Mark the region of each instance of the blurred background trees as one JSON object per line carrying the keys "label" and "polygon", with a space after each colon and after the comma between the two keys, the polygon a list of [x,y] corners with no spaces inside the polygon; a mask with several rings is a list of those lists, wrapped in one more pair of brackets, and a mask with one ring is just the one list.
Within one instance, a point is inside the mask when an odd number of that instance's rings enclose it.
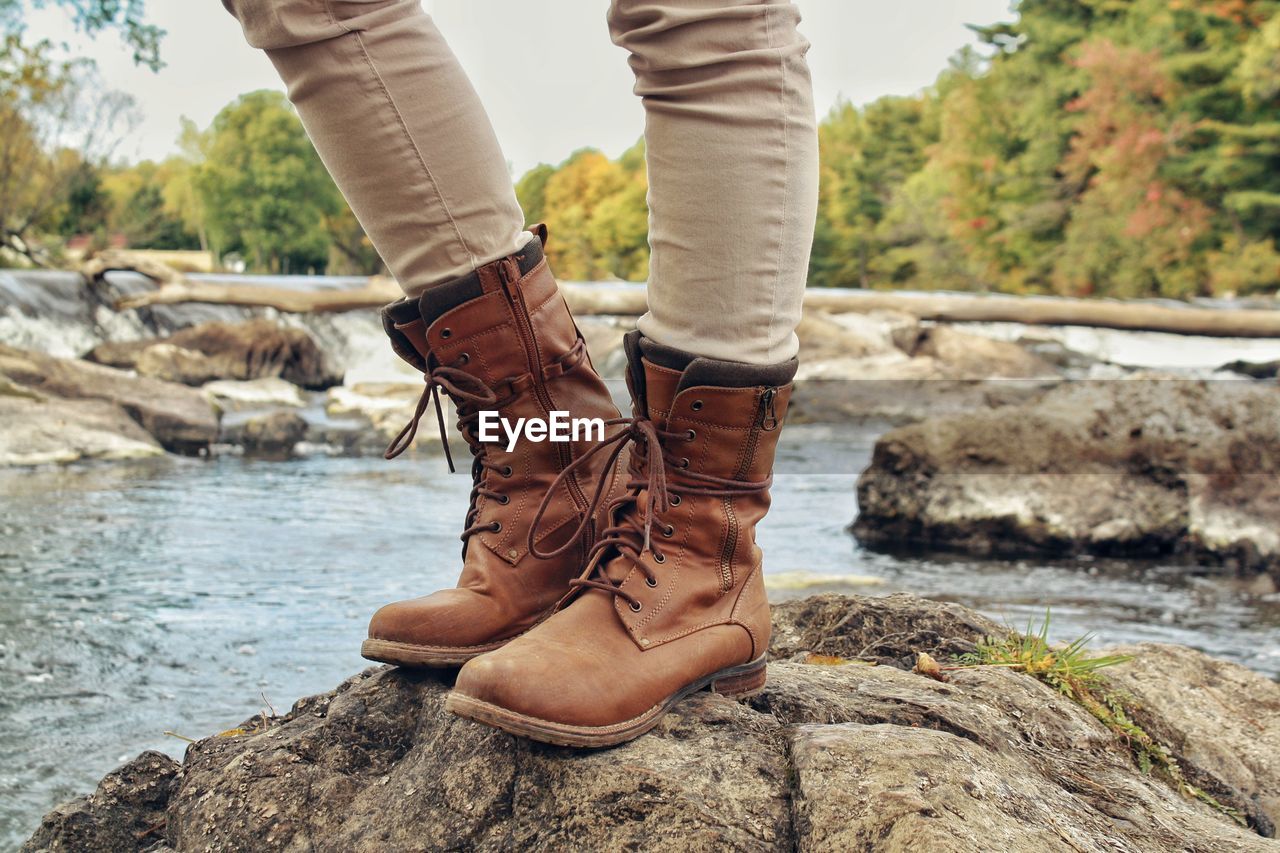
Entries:
{"label": "blurred background trees", "polygon": [[[912,97],[887,97],[863,106],[838,104],[820,123],[822,191],[809,279],[814,286],[981,290],[1132,297],[1261,293],[1280,290],[1280,0],[1021,0],[1015,21],[975,27],[985,48],[961,50],[931,88]],[[113,163],[109,143],[127,127],[128,99],[96,90],[91,68],[54,61],[47,45],[24,43],[20,16],[23,0],[0,0],[0,24],[8,33],[0,60],[0,245],[34,262],[55,262],[58,247],[76,234],[146,248],[195,248],[240,256],[252,270],[267,272],[374,272],[381,264],[358,224],[326,175],[290,107],[278,93],[252,92],[226,107],[209,128],[184,127],[176,154],[162,163]],[[515,188],[530,222],[546,221],[554,234],[548,254],[563,278],[644,280],[648,269],[646,188],[642,142],[613,159],[589,147],[520,175]],[[145,24],[140,0],[60,0],[81,30],[116,29],[139,62],[158,68],[160,33]],[[76,100],[114,108],[96,112],[67,107]]]}
{"label": "blurred background trees", "polygon": [[[1198,295],[1275,291],[1280,285],[1280,8],[1275,0],[1021,0],[1017,22],[976,28],[991,52],[961,51],[931,89],[915,97],[887,97],[865,106],[837,105],[820,126],[821,170],[820,207],[810,271],[811,285],[938,288],[1077,295],[1188,297]],[[612,164],[596,152],[579,152],[557,168],[542,166],[522,178],[522,200],[548,219],[560,217],[561,269],[572,269],[571,277],[643,278],[643,233],[637,226],[643,173],[626,165],[641,155],[634,149]],[[563,207],[548,204],[542,187],[565,188]]]}
{"label": "blurred background trees", "polygon": [[1022,0],[1017,22],[978,29],[993,53],[989,60],[962,53],[933,89],[914,99],[885,99],[861,109],[838,107],[822,126],[823,191],[812,271],[812,284],[997,290],[1019,293],[1179,297],[1214,293],[1274,291],[1280,283],[1280,4],[1269,0]]}

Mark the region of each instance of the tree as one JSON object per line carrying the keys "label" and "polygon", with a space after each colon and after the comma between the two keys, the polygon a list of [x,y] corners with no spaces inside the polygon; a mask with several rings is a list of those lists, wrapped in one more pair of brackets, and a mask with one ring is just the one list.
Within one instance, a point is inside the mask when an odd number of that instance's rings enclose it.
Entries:
{"label": "tree", "polygon": [[[115,148],[122,128],[132,120],[132,99],[104,89],[92,63],[82,60],[54,60],[52,45],[46,41],[26,46],[17,35],[9,34],[0,43],[0,247],[40,265],[57,260],[56,246],[47,244],[42,235],[97,229],[103,223],[94,177]],[[77,216],[89,216],[83,229],[76,221]]]}
{"label": "tree", "polygon": [[277,273],[326,269],[332,235],[326,227],[340,215],[345,204],[310,143],[301,124],[282,93],[264,90],[246,94],[222,110],[207,131],[187,143],[197,150],[192,182],[199,201],[211,249],[218,255],[233,251],[246,255],[255,269]]}
{"label": "tree", "polygon": [[990,55],[962,54],[931,93],[907,101],[926,107],[936,101],[937,136],[913,173],[875,171],[888,130],[864,128],[870,110],[834,112],[823,124],[823,188],[813,266],[815,283],[903,284],[1037,292],[1171,296],[1273,289],[1280,283],[1280,3],[1274,0],[1021,0],[1016,21],[976,28]]}
{"label": "tree", "polygon": [[180,212],[166,198],[166,189],[176,180],[175,174],[185,166],[173,159],[158,164],[148,160],[136,165],[106,170],[101,183],[110,201],[109,225],[110,231],[125,234],[131,247],[154,249],[199,249],[199,237],[188,227]]}
{"label": "tree", "polygon": [[1087,296],[1099,282],[1108,282],[1108,293],[1120,296],[1157,295],[1183,297],[1197,294],[1205,277],[1194,248],[1209,228],[1210,210],[1164,177],[1188,130],[1186,122],[1165,109],[1173,89],[1155,54],[1101,40],[1087,43],[1076,64],[1089,74],[1090,86],[1066,108],[1082,115],[1063,165],[1065,179],[1074,186],[1084,186],[1074,207],[1055,274],[1058,292]]}
{"label": "tree", "polygon": [[860,109],[846,102],[835,106],[819,129],[820,167],[820,202],[810,272],[812,284],[869,287],[883,267],[877,263],[892,244],[892,239],[880,228],[895,198],[909,177],[921,169],[927,160],[927,149],[938,139],[937,98],[932,92],[916,98],[886,97]]}
{"label": "tree", "polygon": [[546,217],[546,201],[545,196],[547,183],[557,170],[549,164],[540,164],[524,174],[516,183],[515,188],[517,199],[524,213],[528,224],[543,222]]}
{"label": "tree", "polygon": [[133,61],[157,71],[162,66],[159,55],[159,44],[165,32],[154,25],[145,23],[145,0],[0,0],[0,29],[9,34],[20,36],[24,29],[24,16],[29,8],[42,8],[51,4],[65,8],[78,30],[92,36],[109,29],[118,30],[127,48],[131,49]]}

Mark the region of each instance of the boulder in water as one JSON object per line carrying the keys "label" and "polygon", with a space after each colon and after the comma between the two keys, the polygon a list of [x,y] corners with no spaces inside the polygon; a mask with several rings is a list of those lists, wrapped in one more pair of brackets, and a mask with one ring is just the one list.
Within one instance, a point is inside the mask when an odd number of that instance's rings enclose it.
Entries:
{"label": "boulder in water", "polygon": [[800,365],[790,418],[794,421],[844,422],[855,421],[911,423],[942,411],[962,411],[1027,401],[1061,379],[1060,370],[1020,345],[979,336],[945,324],[926,325],[909,316],[887,311],[830,315],[821,311],[807,311],[798,329],[800,340]]}
{"label": "boulder in water", "polygon": [[73,462],[83,459],[118,460],[163,455],[161,446],[118,405],[102,400],[68,400],[48,397],[30,392],[22,393],[19,386],[6,385],[0,376],[0,422],[5,425],[0,431],[0,466],[23,466]]}
{"label": "boulder in water", "polygon": [[[167,450],[182,453],[197,453],[206,450],[218,435],[218,417],[211,405],[199,391],[177,384],[146,377],[134,376],[127,372],[77,359],[61,359],[35,352],[20,350],[0,344],[0,375],[19,385],[25,386],[46,397],[58,397],[70,400],[103,400],[116,404]],[[69,417],[72,410],[64,409]]]}
{"label": "boulder in water", "polygon": [[852,530],[865,545],[888,550],[934,548],[979,554],[1068,556],[1081,554],[1143,556],[1182,554],[1247,575],[1268,571],[1280,578],[1280,388],[1246,381],[1190,381],[1152,375],[1117,381],[1078,382],[1052,390],[1035,402],[990,410],[940,416],[888,432],[877,441],[871,465],[858,480],[859,515]]}
{"label": "boulder in water", "polygon": [[222,436],[222,441],[241,446],[247,455],[275,458],[286,458],[292,455],[296,445],[306,437],[309,429],[308,422],[295,412],[281,411],[251,418],[227,429]]}
{"label": "boulder in water", "polygon": [[[616,748],[591,751],[542,746],[454,716],[443,710],[450,674],[376,667],[350,679],[329,693],[300,700],[283,718],[259,718],[190,746],[162,809],[139,792],[114,787],[50,814],[25,849],[141,850],[156,843],[173,850],[411,849],[856,850],[1274,850],[1272,802],[1280,787],[1280,772],[1258,754],[1280,751],[1280,687],[1264,677],[1189,650],[1144,645],[1130,667],[1152,674],[1143,713],[1177,726],[1183,720],[1195,752],[1175,752],[1185,775],[1219,803],[1217,808],[1138,768],[1129,746],[1084,708],[1033,677],[1005,668],[955,669],[946,684],[893,665],[840,664],[874,645],[892,662],[921,650],[972,645],[992,624],[964,608],[902,596],[886,599],[826,596],[775,608],[776,651],[765,690],[742,703],[704,692],[685,699],[650,733]],[[1240,747],[1235,733],[1251,730],[1259,748],[1241,758],[1248,772],[1230,775],[1216,758]],[[1190,692],[1215,691],[1221,683],[1232,686],[1184,717],[1170,712]],[[173,776],[160,767],[139,783],[158,792]],[[1215,716],[1228,734],[1216,742],[1204,725]],[[131,841],[119,826],[158,827]],[[802,655],[804,645],[826,649],[826,656]],[[1251,828],[1232,820],[1233,808]]]}
{"label": "boulder in water", "polygon": [[329,366],[320,347],[306,330],[278,325],[270,320],[258,318],[241,323],[209,322],[181,330],[164,339],[127,342],[109,342],[98,345],[86,356],[90,360],[116,367],[132,369],[143,375],[190,385],[202,385],[218,379],[250,380],[267,377],[278,377],[306,389],[319,390],[342,384],[342,374]]}
{"label": "boulder in water", "polygon": [[299,387],[280,378],[269,377],[252,380],[217,380],[204,385],[202,389],[223,411],[236,410],[249,410],[278,407],[301,408],[308,403]]}

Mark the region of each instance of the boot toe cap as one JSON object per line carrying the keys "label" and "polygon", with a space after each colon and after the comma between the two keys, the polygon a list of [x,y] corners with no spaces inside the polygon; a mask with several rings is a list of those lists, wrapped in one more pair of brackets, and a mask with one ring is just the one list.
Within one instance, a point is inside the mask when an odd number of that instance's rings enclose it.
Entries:
{"label": "boot toe cap", "polygon": [[465,590],[443,590],[428,596],[390,603],[377,610],[370,621],[368,635],[371,639],[425,646],[456,647],[478,646],[502,639],[503,630],[512,628],[510,617],[495,612],[491,603]]}
{"label": "boot toe cap", "polygon": [[502,648],[470,660],[460,670],[454,688],[454,692],[528,718],[572,725],[596,726],[614,723],[620,718],[617,702],[624,701],[628,692],[619,682],[620,675],[614,663],[595,660],[584,648],[543,648],[522,638]]}

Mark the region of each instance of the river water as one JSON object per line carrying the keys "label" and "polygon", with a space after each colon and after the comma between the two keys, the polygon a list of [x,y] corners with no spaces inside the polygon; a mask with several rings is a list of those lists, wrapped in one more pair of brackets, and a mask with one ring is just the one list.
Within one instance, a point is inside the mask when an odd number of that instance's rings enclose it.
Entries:
{"label": "river water", "polygon": [[[53,804],[90,789],[102,774],[146,748],[180,756],[185,744],[165,731],[198,738],[232,727],[269,704],[282,711],[300,696],[326,690],[367,664],[357,655],[368,617],[379,604],[453,583],[456,575],[457,533],[471,480],[432,457],[398,460],[315,457],[287,462],[166,458],[136,463],[0,471],[2,601],[0,611],[0,847],[17,844]],[[1280,673],[1280,602],[1250,597],[1230,582],[1189,578],[1184,569],[1159,564],[1009,561],[895,557],[863,551],[843,528],[857,514],[852,476],[819,472],[865,463],[877,430],[837,434],[823,427],[796,426],[786,433],[773,511],[760,531],[770,573],[804,572],[833,577],[815,588],[878,594],[901,590],[965,603],[1016,626],[1052,607],[1053,635],[1064,640],[1095,630],[1100,644],[1146,640],[1186,643],[1272,674]],[[804,592],[774,589],[774,599]]]}
{"label": "river water", "polygon": [[[0,848],[16,847],[52,805],[92,789],[98,777],[146,748],[180,756],[186,744],[166,731],[194,739],[228,729],[267,706],[283,711],[301,696],[329,689],[367,664],[357,655],[368,617],[379,604],[453,583],[470,476],[448,473],[442,458],[428,455],[394,461],[315,455],[282,463],[228,456],[0,471]],[[1129,561],[1015,561],[876,554],[862,549],[844,529],[857,513],[854,484],[884,426],[794,425],[783,434],[772,512],[760,530],[775,599],[827,590],[879,595],[901,591],[964,603],[1017,627],[1051,609],[1056,640],[1095,631],[1097,646],[1138,640],[1183,643],[1280,677],[1280,596],[1252,594],[1238,582],[1190,575],[1185,566]],[[9,340],[25,328],[31,340],[44,333],[10,311]],[[72,321],[45,314],[37,321],[54,330]]]}

